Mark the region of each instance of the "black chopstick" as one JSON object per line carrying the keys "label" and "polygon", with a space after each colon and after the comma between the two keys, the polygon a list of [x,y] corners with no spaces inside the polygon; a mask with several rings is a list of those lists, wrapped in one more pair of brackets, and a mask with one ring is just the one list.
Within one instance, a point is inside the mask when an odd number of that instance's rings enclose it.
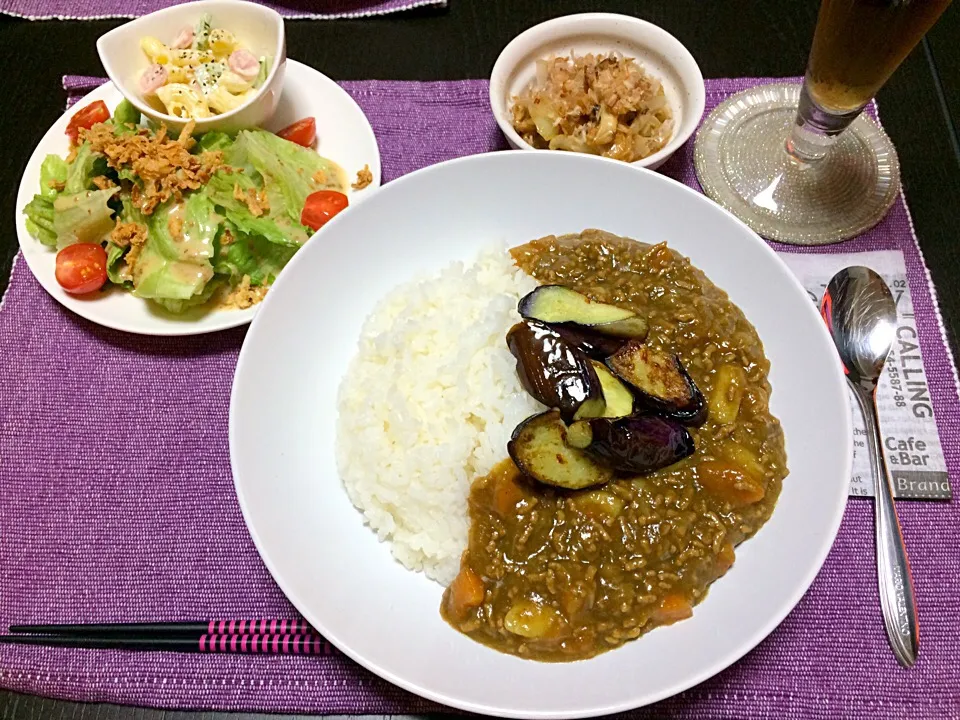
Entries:
{"label": "black chopstick", "polygon": [[26,624],[9,626],[9,632],[17,634],[34,634],[66,637],[75,636],[106,638],[129,637],[175,639],[197,639],[202,635],[282,635],[313,634],[317,632],[303,620],[258,619],[254,620],[218,620],[187,622],[141,623],[48,624]]}
{"label": "black chopstick", "polygon": [[198,639],[149,637],[117,637],[30,635],[0,635],[0,644],[26,645],[69,648],[112,649],[198,653],[292,654],[297,655],[317,655],[330,654],[333,648],[320,636],[315,634],[277,635],[215,635],[203,634]]}

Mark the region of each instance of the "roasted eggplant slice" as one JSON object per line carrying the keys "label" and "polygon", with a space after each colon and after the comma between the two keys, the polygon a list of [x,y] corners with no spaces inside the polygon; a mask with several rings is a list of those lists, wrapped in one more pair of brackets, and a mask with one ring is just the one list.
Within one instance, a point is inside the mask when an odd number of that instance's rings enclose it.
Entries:
{"label": "roasted eggplant slice", "polygon": [[637,341],[630,341],[606,361],[607,365],[614,373],[639,391],[638,400],[648,408],[687,425],[698,426],[706,420],[707,406],[703,395],[676,356],[660,353]]}
{"label": "roasted eggplant slice", "polygon": [[[606,366],[599,362],[591,360],[592,365],[597,374],[602,390],[605,405],[600,417],[615,418],[628,416],[634,413],[634,395],[624,383],[612,373]],[[587,417],[581,413],[581,418]]]}
{"label": "roasted eggplant slice", "polygon": [[567,442],[567,427],[556,409],[529,418],[517,426],[507,446],[510,457],[522,472],[542,483],[567,489],[575,490],[608,483],[614,476],[614,471],[584,451],[570,446]]}
{"label": "roasted eggplant slice", "polygon": [[577,421],[568,428],[568,444],[581,448],[618,472],[633,474],[643,474],[652,472],[676,463],[694,452],[695,446],[690,432],[680,423],[653,415],[616,418],[598,418]]}
{"label": "roasted eggplant slice", "polygon": [[552,324],[551,326],[568,342],[592,358],[597,360],[604,361],[618,351],[629,339],[606,335],[586,327],[569,324]]}
{"label": "roasted eggplant slice", "polygon": [[559,410],[564,420],[568,422],[581,417],[597,417],[603,415],[604,401],[601,383],[588,357],[564,340],[557,331],[545,324],[534,321],[525,321],[515,325],[507,334],[507,346],[517,360],[517,373],[526,391],[542,404]]}
{"label": "roasted eggplant slice", "polygon": [[654,400],[677,407],[683,407],[689,404],[692,399],[689,385],[682,373],[680,364],[675,357],[660,353],[640,342],[631,341],[608,359],[608,366],[620,377]]}
{"label": "roasted eggplant slice", "polygon": [[648,330],[647,321],[632,311],[612,305],[594,301],[582,294],[561,285],[548,285],[539,287],[520,300],[517,310],[522,317],[548,323],[565,323],[588,327],[593,330],[609,335],[628,338],[645,338]]}

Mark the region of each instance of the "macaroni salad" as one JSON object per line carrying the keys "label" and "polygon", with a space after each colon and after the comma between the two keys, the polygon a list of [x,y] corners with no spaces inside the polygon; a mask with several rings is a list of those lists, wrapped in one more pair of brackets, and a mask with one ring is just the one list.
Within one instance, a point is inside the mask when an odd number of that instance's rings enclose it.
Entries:
{"label": "macaroni salad", "polygon": [[251,98],[266,77],[268,70],[268,58],[258,58],[237,39],[228,29],[212,27],[212,17],[205,14],[194,28],[184,27],[169,46],[153,36],[141,38],[140,47],[152,63],[143,73],[139,82],[140,90],[149,99],[156,98],[163,106],[167,114],[184,119],[201,119],[228,112],[242,105]]}

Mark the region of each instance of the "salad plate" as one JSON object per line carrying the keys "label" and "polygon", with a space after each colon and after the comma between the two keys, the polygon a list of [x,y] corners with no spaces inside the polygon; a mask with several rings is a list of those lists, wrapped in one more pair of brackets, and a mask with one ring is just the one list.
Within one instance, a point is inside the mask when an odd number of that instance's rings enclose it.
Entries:
{"label": "salad plate", "polygon": [[[258,311],[259,304],[243,309],[230,309],[209,303],[174,313],[115,285],[106,284],[104,290],[83,295],[70,295],[60,286],[55,275],[57,250],[43,244],[30,233],[27,216],[21,211],[41,188],[41,166],[48,155],[68,156],[69,142],[66,131],[74,113],[96,101],[103,101],[112,112],[124,98],[119,90],[109,81],[87,95],[57,120],[44,136],[29,160],[20,183],[16,206],[16,229],[23,258],[40,285],[64,307],[95,324],[122,331],[150,335],[194,335],[222,330],[248,324]],[[317,138],[314,151],[343,168],[347,180],[346,194],[351,207],[363,201],[381,184],[381,169],[378,145],[369,121],[350,95],[324,74],[304,64],[288,59],[283,91],[275,114],[264,129],[275,132],[305,117],[315,117]],[[359,191],[350,186],[365,166],[369,170],[368,185]]]}

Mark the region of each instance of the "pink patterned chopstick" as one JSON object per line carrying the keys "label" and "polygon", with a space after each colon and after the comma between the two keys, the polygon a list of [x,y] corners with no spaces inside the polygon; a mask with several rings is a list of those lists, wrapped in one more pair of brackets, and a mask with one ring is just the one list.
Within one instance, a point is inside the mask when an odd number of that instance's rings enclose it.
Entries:
{"label": "pink patterned chopstick", "polygon": [[199,640],[198,647],[200,653],[232,653],[265,654],[322,655],[327,655],[333,652],[332,646],[320,636],[315,634],[297,635],[214,635],[203,635]]}
{"label": "pink patterned chopstick", "polygon": [[21,625],[10,627],[11,635],[0,635],[0,644],[13,644],[64,647],[210,653],[277,654],[296,655],[326,655],[334,652],[332,646],[303,620],[260,619],[256,620],[220,620],[186,623],[169,623]]}
{"label": "pink patterned chopstick", "polygon": [[15,634],[11,635],[0,635],[0,644],[5,644],[96,649],[113,649],[191,653],[314,655],[328,655],[334,652],[332,646],[321,637],[314,634],[298,635],[202,635],[199,640],[181,637],[109,636],[94,636],[72,635],[59,636]]}
{"label": "pink patterned chopstick", "polygon": [[211,620],[207,625],[206,634],[233,635],[256,634],[280,635],[313,634],[317,632],[304,620],[268,619],[261,619],[257,620]]}
{"label": "pink patterned chopstick", "polygon": [[64,624],[44,624],[14,625],[9,628],[11,633],[22,634],[27,633],[65,637],[72,636],[99,637],[143,637],[196,639],[203,635],[308,635],[317,633],[306,621],[299,619],[239,619],[189,622],[130,623]]}

